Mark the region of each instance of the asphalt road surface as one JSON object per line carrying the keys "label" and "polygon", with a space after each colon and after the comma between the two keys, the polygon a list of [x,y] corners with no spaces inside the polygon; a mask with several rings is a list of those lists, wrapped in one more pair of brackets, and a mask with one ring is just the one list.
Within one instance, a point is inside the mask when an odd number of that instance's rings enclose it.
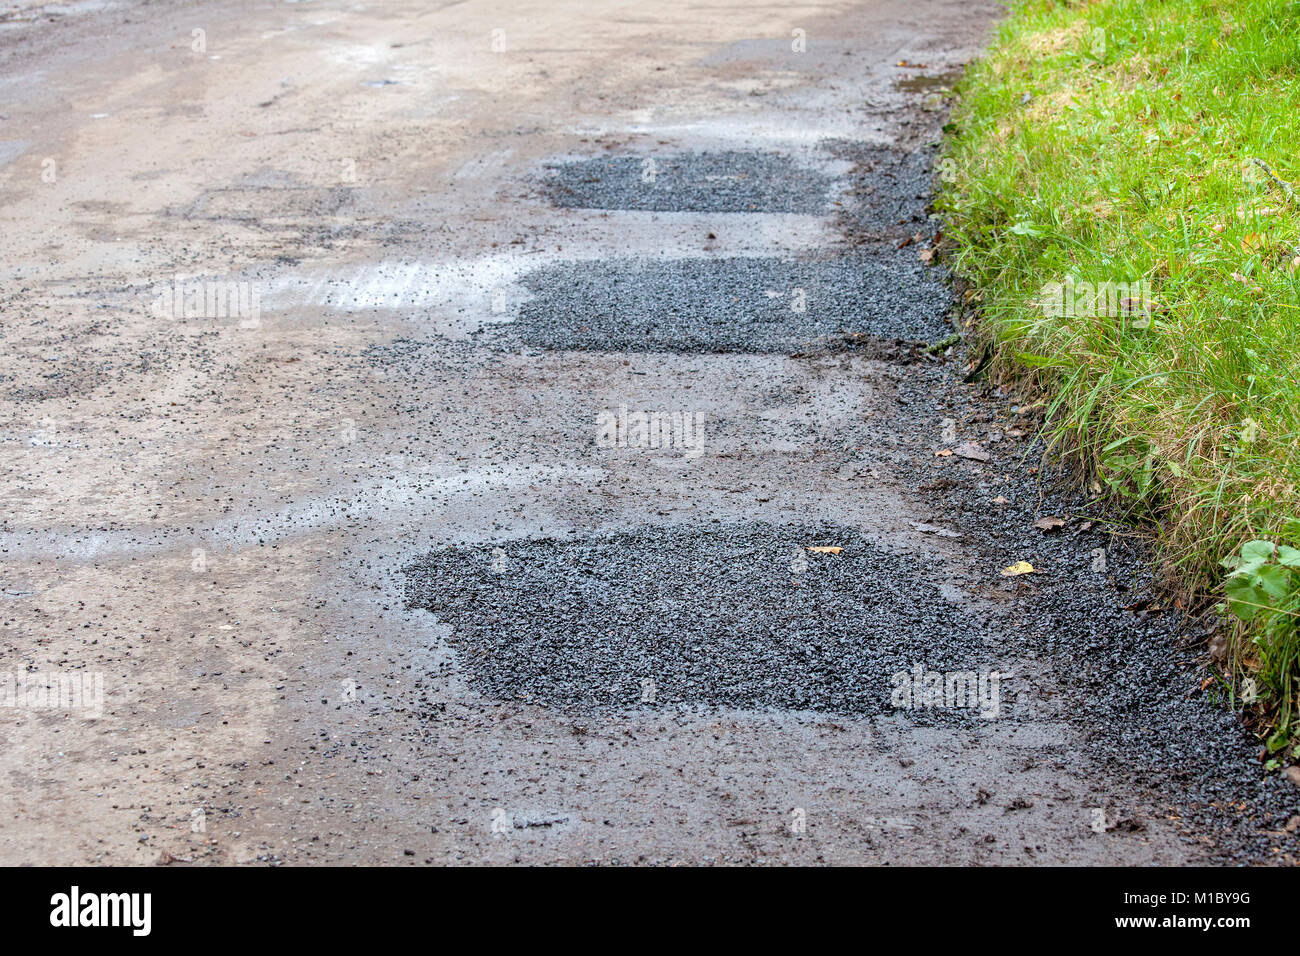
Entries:
{"label": "asphalt road surface", "polygon": [[1159,602],[1141,551],[1110,532],[1102,506],[1064,489],[1032,441],[1042,410],[967,374],[972,357],[951,344],[954,300],[928,204],[950,85],[991,34],[996,4],[948,0],[784,4],[660,2],[11,2],[0,6],[0,449],[2,600],[0,715],[0,863],[705,863],[1167,863],[1294,860],[1297,789],[1264,773],[1235,717],[1201,692],[1204,635]]}

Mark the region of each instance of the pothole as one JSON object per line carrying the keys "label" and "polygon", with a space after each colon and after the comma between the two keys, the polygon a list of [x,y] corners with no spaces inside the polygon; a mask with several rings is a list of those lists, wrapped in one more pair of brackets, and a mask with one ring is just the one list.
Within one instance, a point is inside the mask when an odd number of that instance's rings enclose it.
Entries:
{"label": "pothole", "polygon": [[[897,674],[915,675],[918,664],[927,672],[988,674],[996,669],[981,622],[943,599],[935,582],[944,576],[937,563],[888,554],[852,529],[832,524],[781,526],[760,523],[700,529],[654,527],[573,541],[533,540],[497,547],[452,547],[431,553],[407,568],[407,605],[428,610],[452,629],[450,642],[468,679],[484,694],[560,708],[714,707],[807,710],[849,715],[874,715],[896,712]],[[981,722],[977,706],[908,709],[911,720],[922,722]],[[813,551],[813,547],[843,549],[836,553]]]}
{"label": "pothole", "polygon": [[254,185],[206,189],[192,202],[182,207],[169,209],[169,214],[188,220],[263,223],[267,221],[301,222],[346,215],[355,203],[355,189],[348,187],[321,188],[300,186],[273,186]]}

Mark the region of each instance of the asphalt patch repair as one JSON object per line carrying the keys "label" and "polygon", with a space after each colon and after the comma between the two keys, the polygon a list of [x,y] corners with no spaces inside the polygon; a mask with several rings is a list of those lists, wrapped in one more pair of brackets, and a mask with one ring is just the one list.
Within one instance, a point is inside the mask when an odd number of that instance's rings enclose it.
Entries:
{"label": "asphalt patch repair", "polygon": [[[408,567],[407,605],[428,610],[454,630],[449,639],[463,671],[480,693],[564,708],[712,706],[753,710],[778,709],[862,716],[896,711],[899,672],[990,674],[998,669],[981,623],[940,596],[931,563],[884,552],[849,528],[831,525],[781,526],[760,523],[707,529],[651,528],[573,541],[529,540],[500,548],[455,546],[436,551]],[[908,711],[917,723],[976,723],[986,718],[979,703],[968,698],[966,707],[912,707]],[[813,551],[814,547],[842,548],[839,553]]]}
{"label": "asphalt patch repair", "polygon": [[832,213],[849,251],[815,259],[756,257],[652,259],[608,259],[562,263],[534,271],[520,281],[532,297],[522,304],[509,333],[529,347],[555,350],[797,354],[840,346],[845,340],[929,344],[950,334],[945,318],[951,302],[943,270],[926,264],[914,237],[930,228],[926,216],[930,151],[907,151],[871,144],[829,139],[820,146],[827,159],[852,165],[846,176],[829,176],[777,154],[749,151],[681,153],[667,157],[619,156],[551,164],[542,187],[553,204],[569,208],[688,212]]}
{"label": "asphalt patch repair", "polygon": [[852,164],[844,201],[835,206],[836,225],[853,245],[887,244],[896,247],[934,229],[927,212],[930,199],[937,142],[907,150],[878,145],[837,139],[824,144],[827,150],[839,159]]}
{"label": "asphalt patch repair", "polygon": [[541,187],[551,203],[562,208],[671,212],[680,211],[704,212],[825,213],[837,179],[795,163],[788,157],[774,153],[730,150],[661,155],[600,157],[548,165]]}
{"label": "asphalt patch repair", "polygon": [[795,261],[769,257],[697,258],[663,260],[611,259],[563,263],[528,274],[520,282],[533,296],[523,304],[510,330],[528,346],[554,350],[743,353],[793,353],[848,335],[912,342],[932,342],[952,332],[944,318],[950,296],[939,271],[920,263],[912,249],[889,249],[873,254],[856,254],[821,260]]}

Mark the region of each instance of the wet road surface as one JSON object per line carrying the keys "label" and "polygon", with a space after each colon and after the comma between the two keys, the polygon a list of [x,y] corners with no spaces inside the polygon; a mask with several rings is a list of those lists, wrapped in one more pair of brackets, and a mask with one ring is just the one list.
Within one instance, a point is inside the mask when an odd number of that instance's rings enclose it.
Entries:
{"label": "wet road surface", "polygon": [[964,376],[963,351],[927,348],[953,334],[952,302],[927,205],[947,86],[988,37],[996,6],[943,0],[780,6],[605,3],[311,3],[21,5],[0,21],[0,250],[11,265],[0,310],[5,670],[30,675],[103,674],[102,708],[17,707],[2,715],[0,862],[439,863],[1164,863],[1291,860],[1295,789],[1263,774],[1234,718],[1201,694],[1196,627],[1159,607],[1142,554],[1108,533],[1096,504],[1061,492],[1030,442],[1041,411]]}

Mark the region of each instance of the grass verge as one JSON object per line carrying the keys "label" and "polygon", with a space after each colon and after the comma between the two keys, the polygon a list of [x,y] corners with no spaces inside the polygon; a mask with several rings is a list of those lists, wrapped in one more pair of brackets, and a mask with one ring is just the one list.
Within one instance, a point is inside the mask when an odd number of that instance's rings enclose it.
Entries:
{"label": "grass verge", "polygon": [[951,266],[967,284],[979,336],[992,348],[996,370],[1047,396],[1053,450],[1073,459],[1096,491],[1108,493],[1152,528],[1185,596],[1220,600],[1232,633],[1213,650],[1229,702],[1248,711],[1276,755],[1300,736],[1300,492],[1300,188],[1289,181],[1300,176],[1300,6],[1295,0],[1098,0],[1092,3],[1016,0],[989,54],[962,79],[939,171]]}

